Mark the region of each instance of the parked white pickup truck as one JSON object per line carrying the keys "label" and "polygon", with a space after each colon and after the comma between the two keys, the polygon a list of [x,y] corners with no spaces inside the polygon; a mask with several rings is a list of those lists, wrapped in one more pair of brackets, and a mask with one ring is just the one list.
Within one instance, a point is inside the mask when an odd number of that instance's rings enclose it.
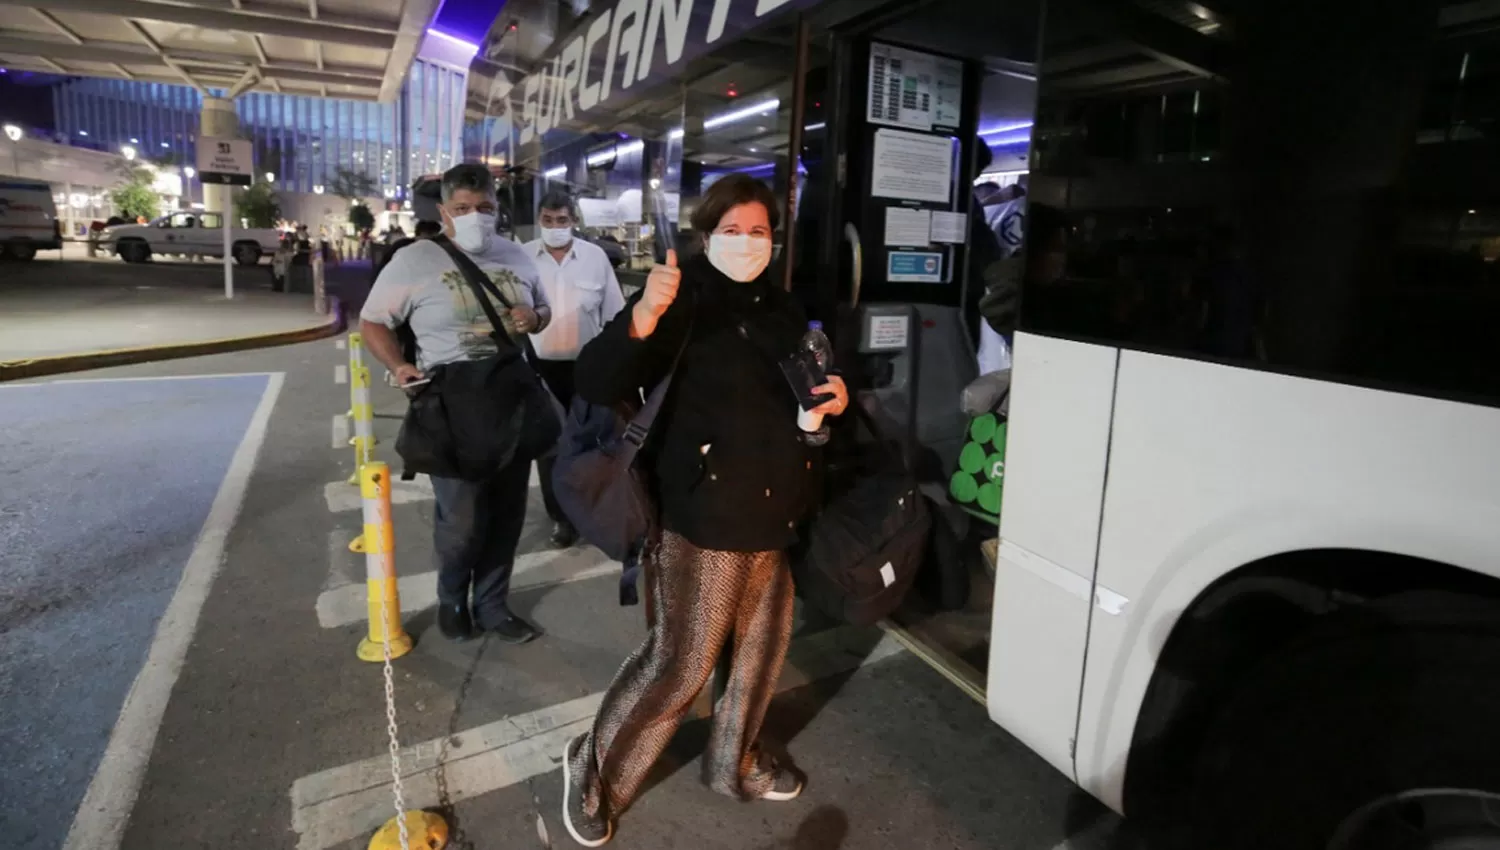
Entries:
{"label": "parked white pickup truck", "polygon": [[[214,212],[179,211],[142,225],[130,224],[107,227],[99,235],[99,247],[106,252],[115,253],[125,261],[134,263],[147,262],[154,255],[212,256],[220,258],[223,254],[222,216]],[[274,254],[280,242],[281,232],[273,228],[235,228],[231,230],[231,255],[239,265],[254,265],[264,256]]]}

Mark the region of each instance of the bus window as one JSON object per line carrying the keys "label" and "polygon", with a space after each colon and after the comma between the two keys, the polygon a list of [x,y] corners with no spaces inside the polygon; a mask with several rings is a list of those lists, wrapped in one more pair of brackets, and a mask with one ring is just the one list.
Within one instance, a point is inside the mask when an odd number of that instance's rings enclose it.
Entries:
{"label": "bus window", "polygon": [[1354,29],[1336,26],[1349,2],[1244,4],[1225,31],[1210,18],[1187,19],[1179,35],[1196,48],[1194,61],[1156,69],[1152,78],[1127,65],[1111,70],[1077,59],[1079,40],[1118,38],[1120,21],[1078,14],[1063,28],[1048,19],[1030,198],[1035,223],[1051,214],[1050,229],[1033,228],[1031,237],[1062,248],[1066,269],[1060,278],[1034,267],[1026,280],[1025,329],[1354,383],[1496,403],[1500,394],[1492,330],[1500,309],[1500,185],[1495,185],[1500,152],[1492,138],[1500,89],[1500,35],[1443,29],[1432,4],[1407,2]]}

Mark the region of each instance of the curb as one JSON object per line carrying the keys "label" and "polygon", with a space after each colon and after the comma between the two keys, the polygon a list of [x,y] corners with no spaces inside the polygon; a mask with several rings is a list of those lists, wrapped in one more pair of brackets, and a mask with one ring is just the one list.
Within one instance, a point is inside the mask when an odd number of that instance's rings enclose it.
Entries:
{"label": "curb", "polygon": [[74,354],[57,355],[0,362],[0,383],[74,372],[251,350],[315,341],[338,335],[346,326],[342,306],[336,298],[330,296],[330,321],[322,325],[294,330],[158,346],[135,347]]}

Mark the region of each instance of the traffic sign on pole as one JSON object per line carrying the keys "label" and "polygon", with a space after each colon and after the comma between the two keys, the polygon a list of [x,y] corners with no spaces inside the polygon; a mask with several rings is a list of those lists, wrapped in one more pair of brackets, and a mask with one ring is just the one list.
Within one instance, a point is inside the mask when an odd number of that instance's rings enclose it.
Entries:
{"label": "traffic sign on pole", "polygon": [[227,185],[250,186],[253,182],[253,150],[250,140],[211,138],[204,137],[197,140],[197,170],[203,182]]}
{"label": "traffic sign on pole", "polygon": [[[223,255],[225,298],[233,299],[233,270],[231,222],[233,211],[229,195],[232,186],[250,186],[253,182],[254,169],[252,144],[248,140],[206,137],[197,139],[197,171],[204,185],[217,184],[225,186],[224,209],[220,210],[223,230]],[[205,203],[208,193],[205,188]]]}

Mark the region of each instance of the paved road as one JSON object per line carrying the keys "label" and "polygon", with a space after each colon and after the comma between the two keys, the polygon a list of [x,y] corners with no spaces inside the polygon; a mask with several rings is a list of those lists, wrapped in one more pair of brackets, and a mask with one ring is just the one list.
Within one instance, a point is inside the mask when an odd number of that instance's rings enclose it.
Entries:
{"label": "paved road", "polygon": [[[18,575],[42,597],[76,578],[110,574],[123,559],[160,584],[182,578],[164,617],[159,593],[137,610],[118,610],[98,596],[66,592],[15,629],[58,635],[52,650],[0,669],[0,730],[27,727],[31,744],[0,788],[0,832],[26,850],[61,848],[71,822],[75,847],[355,850],[390,813],[390,790],[379,667],[355,660],[363,567],[346,548],[361,523],[347,484],[353,454],[335,438],[348,387],[335,383],[344,353],[327,343],[112,371],[103,378],[256,371],[262,376],[5,389],[35,399],[16,419],[47,418],[18,437],[0,430],[0,466],[27,470],[18,526],[28,556],[0,549],[0,581]],[[685,725],[652,788],[621,822],[618,847],[834,850],[901,848],[1132,850],[1137,847],[1113,818],[988,720],[985,711],[876,630],[802,628],[767,727],[811,777],[807,792],[796,802],[741,804],[717,798],[698,785],[695,759],[706,733],[702,720]],[[572,846],[560,822],[559,746],[586,718],[619,663],[643,635],[641,610],[617,606],[614,568],[589,550],[547,553],[539,499],[532,495],[513,604],[548,631],[533,645],[451,644],[437,636],[430,609],[430,491],[415,483],[402,488],[394,510],[405,607],[417,648],[396,663],[395,685],[409,804],[446,807],[461,834],[454,846],[488,850]],[[117,518],[139,514],[150,542],[124,556],[110,546],[79,546]],[[31,797],[11,798],[66,763],[49,815]],[[119,413],[126,402],[162,411],[160,434]],[[77,508],[67,502],[86,480],[99,489]],[[376,411],[399,414],[400,397],[382,392]],[[85,451],[74,436],[100,432],[99,449]],[[387,458],[396,420],[379,419]],[[75,405],[71,393],[121,401]],[[119,683],[138,676],[131,698],[124,701]],[[99,623],[85,635],[68,624]]]}
{"label": "paved road", "polygon": [[[0,361],[124,348],[191,342],[296,330],[324,325],[328,320],[313,313],[310,295],[271,292],[269,265],[236,270],[236,299],[224,299],[222,266],[209,263],[170,262],[130,265],[117,261],[52,261],[40,259],[27,263],[7,263],[0,267]],[[366,275],[366,270],[341,274]]]}

